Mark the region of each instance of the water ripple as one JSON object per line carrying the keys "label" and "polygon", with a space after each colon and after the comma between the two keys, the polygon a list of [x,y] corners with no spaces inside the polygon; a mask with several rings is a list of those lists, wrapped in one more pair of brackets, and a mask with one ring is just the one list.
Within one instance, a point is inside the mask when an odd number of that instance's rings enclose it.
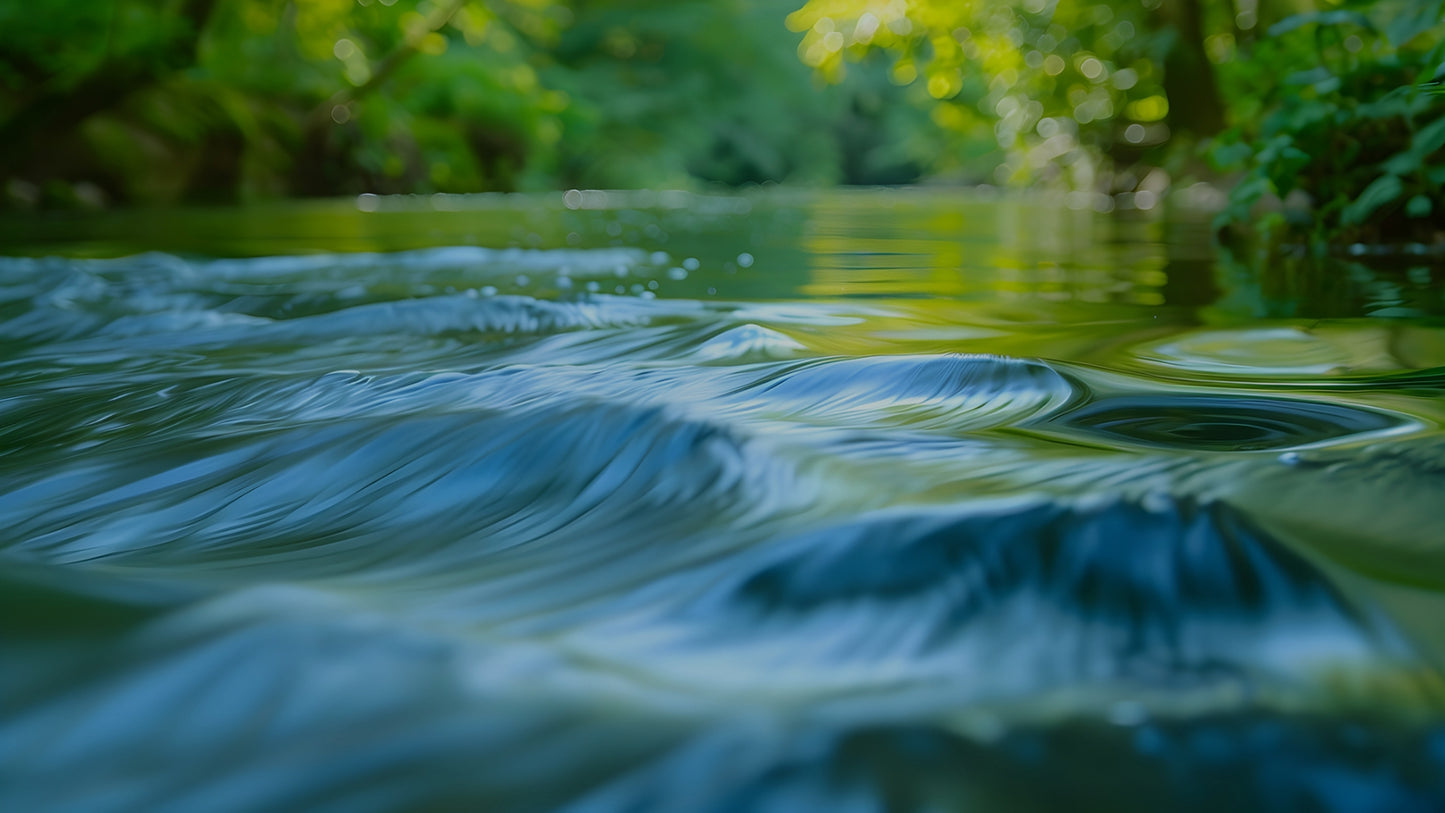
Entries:
{"label": "water ripple", "polygon": [[1421,424],[1402,416],[1360,406],[1302,399],[1233,395],[1148,395],[1101,397],[1059,416],[1049,427],[1096,437],[1113,444],[1124,443],[1156,448],[1202,451],[1265,451],[1307,447],[1329,442],[1374,437],[1418,429]]}
{"label": "water ripple", "polygon": [[[1403,654],[1402,644],[1374,620],[1362,618],[1315,569],[1225,505],[1186,502],[1141,506],[1125,502],[1069,508],[1048,501],[969,509],[893,510],[810,531],[744,554],[716,576],[723,583],[648,629],[671,628],[669,661],[696,683],[735,682],[759,691],[808,691],[871,686],[914,687],[933,685],[953,703],[1097,687],[1165,688],[1311,682],[1329,668]],[[613,642],[632,640],[621,626],[606,633]],[[682,659],[698,646],[695,663]]]}
{"label": "water ripple", "polygon": [[[399,253],[214,260],[152,254],[114,260],[0,259],[0,809],[378,809],[1050,809],[1064,805],[1202,810],[1233,806],[1236,789],[1255,809],[1436,809],[1445,798],[1445,637],[1440,631],[1441,371],[1399,361],[1435,359],[1434,333],[1361,335],[1349,326],[1162,331],[1119,304],[1045,309],[937,298],[728,302],[708,288],[748,269],[690,258],[654,292],[645,284],[675,260],[632,248],[531,251],[463,247]],[[688,284],[707,301],[668,297]]]}
{"label": "water ripple", "polygon": [[911,427],[960,431],[1006,425],[1063,407],[1078,396],[1073,386],[1060,374],[1042,363],[987,356],[944,355],[940,356],[889,356],[830,359],[786,368],[774,377],[766,378],[752,389],[750,404],[764,412],[842,425],[859,425],[882,421],[905,424]]}
{"label": "water ripple", "polygon": [[[52,562],[95,562],[111,567],[162,567],[188,570],[253,568],[293,578],[385,568],[400,563],[437,572],[528,544],[566,544],[574,550],[566,568],[577,569],[595,557],[618,558],[653,534],[682,535],[705,523],[740,522],[749,514],[764,513],[787,493],[788,469],[718,426],[674,418],[657,408],[554,408],[519,415],[479,413],[336,422],[278,432],[261,432],[252,440],[225,439],[196,444],[183,455],[171,450],[72,464],[0,495],[0,514],[7,518],[9,555]],[[569,460],[566,467],[536,466],[537,460]]]}

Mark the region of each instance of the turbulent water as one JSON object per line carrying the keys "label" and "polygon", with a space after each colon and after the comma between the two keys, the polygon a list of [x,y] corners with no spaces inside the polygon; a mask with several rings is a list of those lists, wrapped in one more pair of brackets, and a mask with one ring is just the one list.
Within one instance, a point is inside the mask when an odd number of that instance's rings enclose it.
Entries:
{"label": "turbulent water", "polygon": [[[218,231],[185,245],[103,220],[90,240],[46,244],[42,222],[27,243],[0,265],[0,809],[96,811],[365,810],[1445,810],[1445,346],[1440,269],[1340,270],[1341,281],[1302,289],[1216,259],[1156,218],[1108,218],[1046,205],[861,195],[801,201],[569,199],[520,209],[434,200],[438,212],[354,212],[327,233],[333,252],[230,258]],[[282,216],[250,227],[263,252],[296,245]],[[149,244],[174,250],[91,260]]]}

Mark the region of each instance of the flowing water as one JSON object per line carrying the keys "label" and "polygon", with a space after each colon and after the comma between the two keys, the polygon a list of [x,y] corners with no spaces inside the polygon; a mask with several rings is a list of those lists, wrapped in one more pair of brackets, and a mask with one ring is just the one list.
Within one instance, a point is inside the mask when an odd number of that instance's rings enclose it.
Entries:
{"label": "flowing water", "polygon": [[0,221],[0,380],[0,809],[93,811],[368,810],[1445,810],[1445,272],[1429,265],[1254,268],[1215,254],[1199,217],[1078,211],[1046,201],[862,192],[738,197],[583,193],[544,198],[364,199],[262,210],[129,213]]}

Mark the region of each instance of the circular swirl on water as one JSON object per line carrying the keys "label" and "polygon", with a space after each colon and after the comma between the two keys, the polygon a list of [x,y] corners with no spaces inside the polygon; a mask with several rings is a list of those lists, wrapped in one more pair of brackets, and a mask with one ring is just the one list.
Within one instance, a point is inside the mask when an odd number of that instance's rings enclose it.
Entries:
{"label": "circular swirl on water", "polygon": [[1219,375],[1322,376],[1331,375],[1354,366],[1361,351],[1343,344],[1335,337],[1293,328],[1268,328],[1203,331],[1172,337],[1167,340],[1135,347],[1133,356],[1148,365],[1196,373],[1200,372]]}
{"label": "circular swirl on water", "polygon": [[1274,450],[1315,445],[1334,440],[1404,428],[1408,423],[1390,414],[1358,406],[1299,399],[1224,395],[1132,395],[1101,398],[1056,417],[1050,426],[1070,432],[1080,432],[1114,441],[1159,448],[1216,451],[1243,451]]}

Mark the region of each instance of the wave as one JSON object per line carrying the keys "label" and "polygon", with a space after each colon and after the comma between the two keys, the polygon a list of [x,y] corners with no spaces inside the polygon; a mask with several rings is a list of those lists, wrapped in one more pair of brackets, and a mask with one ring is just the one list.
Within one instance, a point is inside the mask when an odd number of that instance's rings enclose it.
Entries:
{"label": "wave", "polygon": [[1404,657],[1408,648],[1378,619],[1362,616],[1319,571],[1226,505],[1181,501],[1144,506],[1124,501],[1081,506],[1042,501],[950,509],[888,510],[781,539],[737,557],[704,596],[665,613],[679,651],[654,652],[648,660],[682,665],[693,648],[726,650],[731,654],[703,653],[699,661],[750,663],[752,671],[728,670],[752,689],[889,687],[933,685],[957,703],[1098,687],[1136,691],[1206,686],[1308,683],[1329,667]]}
{"label": "wave", "polygon": [[[678,308],[656,302],[642,313],[637,299],[593,296],[592,301],[550,301],[529,296],[529,286],[588,276],[607,278],[654,271],[646,254],[626,249],[540,251],[496,250],[463,247],[388,254],[327,255],[203,261],[156,254],[110,260],[0,258],[0,310],[11,314],[0,326],[0,338],[37,345],[88,338],[106,341],[124,340],[139,353],[175,346],[322,341],[380,334],[438,335],[461,331],[516,333],[634,325]],[[509,294],[485,283],[501,281],[517,292]],[[155,341],[135,343],[138,337],[154,337]]]}
{"label": "wave", "polygon": [[1063,407],[1080,396],[1071,383],[1043,363],[990,356],[938,355],[824,359],[787,367],[753,385],[743,398],[737,399],[740,407],[784,418],[851,426],[882,422],[895,423],[918,429],[972,430],[1006,425]]}
{"label": "wave", "polygon": [[[1435,809],[1445,798],[1445,642],[1439,628],[1440,370],[1405,371],[1341,334],[1148,328],[1101,344],[1124,305],[1068,313],[1095,321],[1067,341],[1033,311],[838,301],[737,302],[655,298],[645,284],[671,261],[635,250],[528,251],[460,248],[391,254],[212,260],[156,254],[106,261],[0,259],[0,809],[839,809],[1053,807]],[[706,285],[707,262],[681,263],[688,285]],[[1187,385],[1150,375],[1203,372]]]}
{"label": "wave", "polygon": [[359,572],[390,578],[397,567],[441,573],[466,564],[527,555],[526,547],[544,544],[567,572],[588,567],[588,561],[646,555],[648,538],[681,536],[706,523],[726,523],[762,511],[788,493],[789,468],[721,427],[671,416],[659,408],[558,408],[515,414],[473,413],[322,422],[309,427],[197,442],[182,456],[171,449],[74,463],[0,495],[0,513],[9,529],[6,555],[35,561],[183,571],[198,576],[213,572],[254,579],[253,571],[296,579]]}

